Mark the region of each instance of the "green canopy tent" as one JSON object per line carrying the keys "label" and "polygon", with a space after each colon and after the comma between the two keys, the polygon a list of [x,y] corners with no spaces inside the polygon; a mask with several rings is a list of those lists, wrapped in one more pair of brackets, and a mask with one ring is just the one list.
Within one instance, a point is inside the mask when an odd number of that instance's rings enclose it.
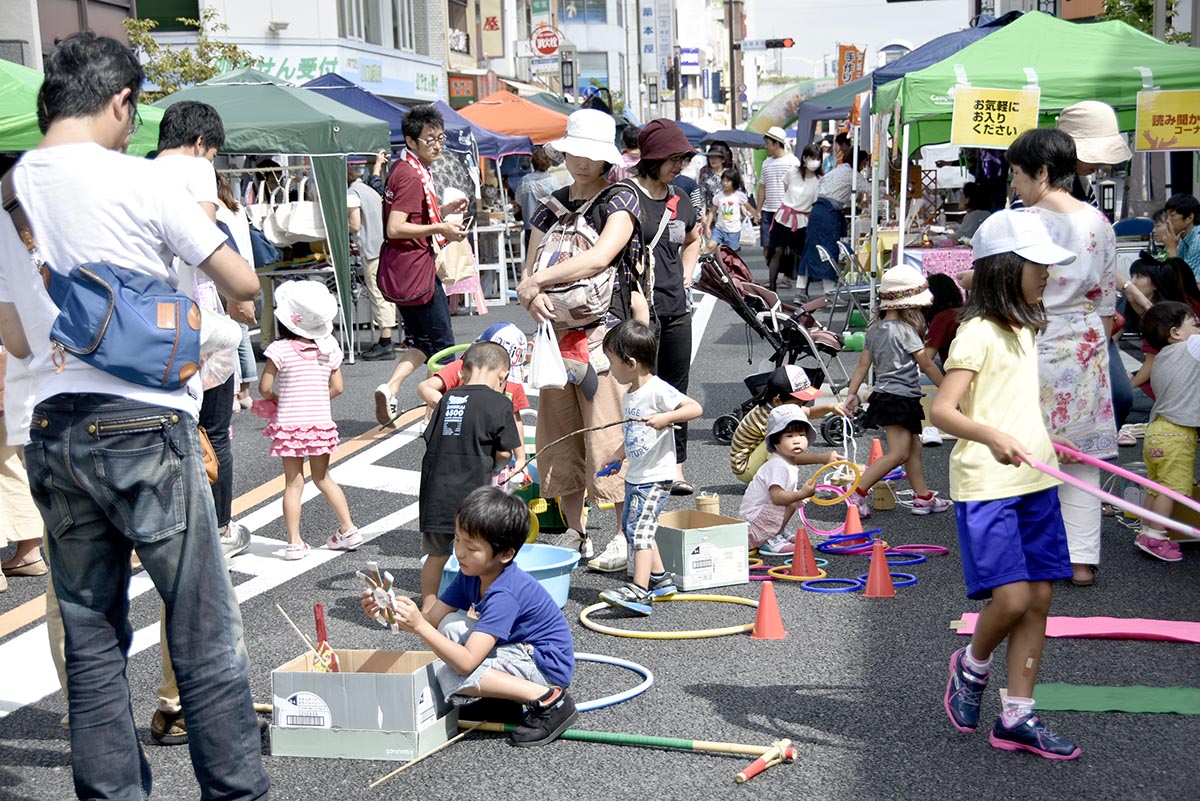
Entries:
{"label": "green canopy tent", "polygon": [[[13,153],[24,152],[37,146],[43,138],[37,122],[37,97],[43,78],[42,73],[0,58],[0,152]],[[151,106],[139,105],[138,111],[143,123],[132,139],[128,151],[134,155],[144,155],[157,147],[159,125],[163,112]]]}
{"label": "green canopy tent", "polygon": [[179,91],[158,101],[155,105],[164,109],[178,102],[187,100],[208,103],[221,114],[226,134],[224,152],[246,154],[274,154],[311,157],[313,165],[318,196],[343,310],[352,309],[345,159],[347,155],[373,153],[389,147],[389,127],[384,121],[363,114],[316,92],[287,85],[262,72],[248,68],[229,73]]}
{"label": "green canopy tent", "polygon": [[949,142],[955,86],[965,83],[982,88],[1020,89],[1036,84],[1040,89],[1040,125],[1052,125],[1060,110],[1084,100],[1100,100],[1116,108],[1123,130],[1133,129],[1137,93],[1144,89],[1183,89],[1200,87],[1200,49],[1165,44],[1124,23],[1114,21],[1091,24],[1072,23],[1038,12],[1030,12],[942,61],[878,88],[872,109],[877,113],[890,113],[899,105],[898,126],[909,126],[908,154],[925,145]]}

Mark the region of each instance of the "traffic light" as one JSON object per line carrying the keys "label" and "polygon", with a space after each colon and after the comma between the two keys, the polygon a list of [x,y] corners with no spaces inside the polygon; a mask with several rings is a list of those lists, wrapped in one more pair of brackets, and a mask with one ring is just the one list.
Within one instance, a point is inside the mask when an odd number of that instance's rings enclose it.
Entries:
{"label": "traffic light", "polygon": [[765,45],[767,49],[780,48],[791,48],[794,44],[794,39],[790,38],[785,38],[781,39],[769,39],[765,40]]}

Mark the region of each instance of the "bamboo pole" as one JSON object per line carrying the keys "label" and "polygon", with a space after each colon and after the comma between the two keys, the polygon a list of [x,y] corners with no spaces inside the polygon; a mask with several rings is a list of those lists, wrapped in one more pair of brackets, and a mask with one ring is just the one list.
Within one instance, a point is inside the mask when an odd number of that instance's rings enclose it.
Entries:
{"label": "bamboo pole", "polygon": [[[744,744],[611,732],[569,729],[560,734],[560,739],[616,745],[623,745],[739,755],[748,755],[758,757],[770,754],[778,745],[762,746]],[[503,733],[510,732],[516,728],[516,724],[510,724],[486,722],[460,721],[458,727],[490,732]]]}

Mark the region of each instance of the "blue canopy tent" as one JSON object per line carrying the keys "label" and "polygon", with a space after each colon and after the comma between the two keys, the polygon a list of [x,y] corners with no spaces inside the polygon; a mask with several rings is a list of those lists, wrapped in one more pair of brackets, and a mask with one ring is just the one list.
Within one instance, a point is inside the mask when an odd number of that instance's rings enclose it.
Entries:
{"label": "blue canopy tent", "polygon": [[760,148],[764,147],[763,139],[764,135],[760,132],[732,129],[727,129],[703,134],[699,144],[706,144],[716,142],[722,142],[732,147]]}
{"label": "blue canopy tent", "polygon": [[439,100],[433,104],[441,113],[449,139],[446,146],[460,152],[470,152],[471,148],[468,143],[472,135],[480,157],[497,160],[507,156],[518,155],[532,155],[533,146],[529,136],[512,136],[495,133],[472,122],[460,114],[443,101]]}
{"label": "blue canopy tent", "polygon": [[891,63],[877,69],[870,74],[872,91],[876,91],[883,85],[899,79],[911,72],[917,71],[942,61],[971,44],[997,31],[1020,17],[1023,12],[1011,11],[998,18],[981,17],[979,25],[939,36]]}
{"label": "blue canopy tent", "polygon": [[390,143],[394,146],[404,146],[404,138],[401,128],[402,120],[409,110],[404,106],[379,97],[336,73],[327,73],[302,85],[302,88],[310,89],[353,109],[386,122],[390,130]]}
{"label": "blue canopy tent", "polygon": [[796,138],[796,151],[799,152],[813,140],[816,123],[820,120],[843,120],[848,119],[856,96],[860,93],[871,89],[871,74],[800,103],[797,109]]}

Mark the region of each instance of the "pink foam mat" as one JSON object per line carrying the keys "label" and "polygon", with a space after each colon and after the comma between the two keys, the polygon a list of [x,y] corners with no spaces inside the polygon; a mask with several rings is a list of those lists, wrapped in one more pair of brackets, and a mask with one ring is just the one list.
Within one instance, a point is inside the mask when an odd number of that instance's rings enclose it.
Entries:
{"label": "pink foam mat", "polygon": [[[1048,618],[1046,636],[1054,638],[1092,638],[1153,640],[1188,643],[1200,643],[1200,622],[1134,618],[1092,617],[1052,617]],[[973,635],[979,614],[975,613],[964,613],[961,619],[951,623],[951,628],[961,635]]]}

